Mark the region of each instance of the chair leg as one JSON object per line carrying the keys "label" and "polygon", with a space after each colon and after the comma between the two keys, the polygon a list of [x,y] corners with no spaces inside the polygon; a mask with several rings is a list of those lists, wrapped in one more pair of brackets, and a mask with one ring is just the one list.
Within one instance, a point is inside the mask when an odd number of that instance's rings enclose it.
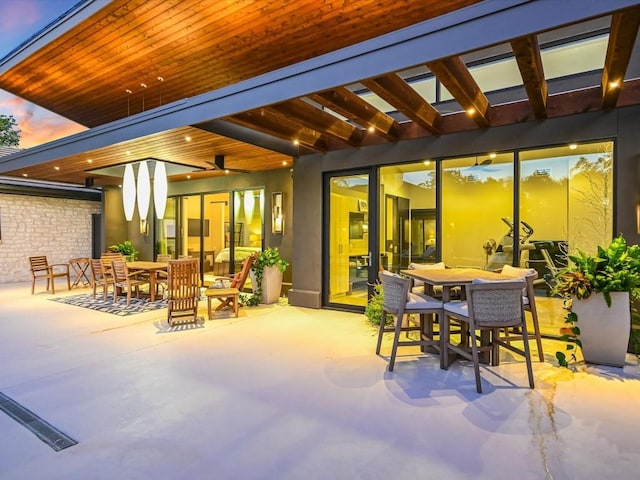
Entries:
{"label": "chair leg", "polygon": [[67,279],[68,290],[71,290],[71,287],[70,276],[68,273],[66,277]]}
{"label": "chair leg", "polygon": [[528,334],[526,324],[526,322],[523,322],[522,332],[524,343],[525,360],[526,362],[530,388],[533,389],[534,387],[534,381],[532,367],[532,363],[529,344],[528,339]]}
{"label": "chair leg", "polygon": [[478,348],[476,339],[475,334],[475,325],[469,325],[469,329],[471,333],[470,337],[473,363],[476,383],[476,388],[478,393],[482,393],[481,380],[480,376]]}
{"label": "chair leg", "polygon": [[55,281],[54,277],[52,277],[50,278],[52,294],[55,294]]}
{"label": "chair leg", "polygon": [[35,286],[35,277],[33,277],[32,280],[32,289],[31,293],[32,295],[34,294]]}
{"label": "chair leg", "polygon": [[402,324],[404,317],[404,312],[400,311],[396,316],[396,321],[394,337],[391,354],[389,362],[388,371],[392,372],[394,368],[400,335],[402,330]]}
{"label": "chair leg", "polygon": [[449,317],[445,311],[440,317],[440,351],[440,369],[448,369],[449,363],[449,357],[448,353],[449,351],[450,327],[450,321]]}
{"label": "chair leg", "polygon": [[386,323],[387,312],[383,310],[381,317],[378,336],[376,351],[377,356],[380,353],[381,345],[384,332],[385,323]]}
{"label": "chair leg", "polygon": [[532,307],[529,311],[531,312],[533,326],[534,328],[534,333],[536,341],[539,357],[540,362],[544,362],[544,355],[541,337],[537,311],[538,310]]}

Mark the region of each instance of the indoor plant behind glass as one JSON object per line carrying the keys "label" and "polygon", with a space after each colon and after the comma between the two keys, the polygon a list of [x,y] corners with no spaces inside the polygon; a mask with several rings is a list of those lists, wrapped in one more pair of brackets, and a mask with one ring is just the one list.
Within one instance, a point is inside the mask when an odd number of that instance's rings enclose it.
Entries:
{"label": "indoor plant behind glass", "polygon": [[126,261],[135,261],[138,252],[133,246],[131,240],[125,240],[125,241],[112,245],[108,247],[110,251],[116,253],[120,253],[124,256]]}
{"label": "indoor plant behind glass", "polygon": [[280,295],[282,284],[282,275],[289,264],[281,257],[277,248],[267,248],[259,253],[251,268],[250,274],[254,295],[259,298],[261,303],[274,303],[278,301]]}
{"label": "indoor plant behind glass", "polygon": [[[563,339],[568,341],[566,349],[573,352],[570,357],[575,361],[574,344],[581,348],[585,362],[617,366],[624,366],[630,333],[631,299],[637,299],[640,286],[640,249],[638,245],[628,246],[623,236],[619,236],[606,248],[598,246],[596,255],[590,255],[580,250],[577,255],[569,255],[570,264],[555,276],[554,292],[566,299],[565,308],[568,312],[565,322],[569,325],[562,330]],[[557,352],[556,356],[561,366],[568,366],[568,359],[564,352]]]}

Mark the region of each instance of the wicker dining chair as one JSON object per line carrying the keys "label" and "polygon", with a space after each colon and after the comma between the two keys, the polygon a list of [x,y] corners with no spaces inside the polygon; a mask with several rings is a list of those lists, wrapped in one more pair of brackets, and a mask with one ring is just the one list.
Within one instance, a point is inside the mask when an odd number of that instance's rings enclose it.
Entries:
{"label": "wicker dining chair", "polygon": [[[485,351],[490,353],[493,364],[497,364],[500,346],[525,357],[530,388],[534,388],[534,383],[526,322],[523,309],[522,291],[526,284],[524,280],[504,281],[486,281],[477,279],[466,285],[466,301],[454,301],[445,303],[443,319],[440,329],[442,343],[441,366],[446,369],[449,365],[449,350],[473,362],[477,392],[482,393],[479,365],[479,352]],[[499,330],[513,327],[519,327],[522,331],[524,351],[501,339]],[[460,344],[450,342],[450,330],[451,320],[468,327],[468,338],[462,338]],[[477,334],[487,330],[490,334],[490,340],[485,344],[478,345],[479,338]],[[468,339],[471,343],[470,350],[466,344]]]}
{"label": "wicker dining chair", "polygon": [[[443,303],[432,297],[411,292],[414,281],[410,278],[404,278],[390,272],[384,271],[379,275],[382,286],[383,300],[383,310],[379,328],[376,352],[379,356],[384,332],[394,332],[393,342],[387,370],[393,371],[395,363],[398,347],[403,346],[409,346],[434,347],[440,350],[440,340],[436,340],[433,325],[435,316],[442,317]],[[409,338],[401,341],[399,334],[403,332],[418,332],[420,338],[416,340]],[[419,314],[419,325],[412,325],[410,321],[405,322],[405,314]],[[391,327],[386,325],[388,315],[394,315],[394,323]]]}

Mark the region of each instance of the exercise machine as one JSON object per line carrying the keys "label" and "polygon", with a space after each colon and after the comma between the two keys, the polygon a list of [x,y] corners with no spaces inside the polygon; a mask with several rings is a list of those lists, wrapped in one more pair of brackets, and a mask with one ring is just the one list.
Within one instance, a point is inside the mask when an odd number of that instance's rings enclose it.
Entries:
{"label": "exercise machine", "polygon": [[[513,260],[514,242],[517,241],[520,257],[516,266],[520,266],[522,261],[522,252],[535,249],[535,245],[529,242],[529,238],[534,234],[534,229],[527,222],[521,221],[517,233],[513,222],[505,216],[500,219],[509,227],[507,233],[503,235],[499,243],[492,239],[488,239],[483,246],[486,257],[485,270],[491,270],[498,269],[506,264],[513,265]],[[518,238],[514,238],[517,234]]]}

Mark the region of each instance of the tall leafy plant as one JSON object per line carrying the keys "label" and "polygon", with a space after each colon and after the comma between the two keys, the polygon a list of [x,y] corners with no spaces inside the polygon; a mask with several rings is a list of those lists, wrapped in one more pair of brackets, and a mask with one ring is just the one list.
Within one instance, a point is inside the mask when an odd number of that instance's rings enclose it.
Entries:
{"label": "tall leafy plant", "polygon": [[[629,246],[621,234],[606,248],[598,246],[596,255],[591,255],[579,250],[577,255],[569,255],[570,264],[556,275],[553,292],[564,298],[567,315],[565,319],[566,327],[562,329],[563,334],[562,338],[567,342],[566,350],[571,351],[570,359],[575,360],[574,346],[583,347],[579,337],[580,333],[577,314],[571,310],[571,303],[574,298],[579,300],[589,298],[592,293],[602,293],[608,306],[611,306],[611,292],[629,292],[632,298],[637,297],[640,286],[640,246],[636,245]],[[561,366],[568,366],[568,360],[565,352],[556,352],[556,356]]]}

